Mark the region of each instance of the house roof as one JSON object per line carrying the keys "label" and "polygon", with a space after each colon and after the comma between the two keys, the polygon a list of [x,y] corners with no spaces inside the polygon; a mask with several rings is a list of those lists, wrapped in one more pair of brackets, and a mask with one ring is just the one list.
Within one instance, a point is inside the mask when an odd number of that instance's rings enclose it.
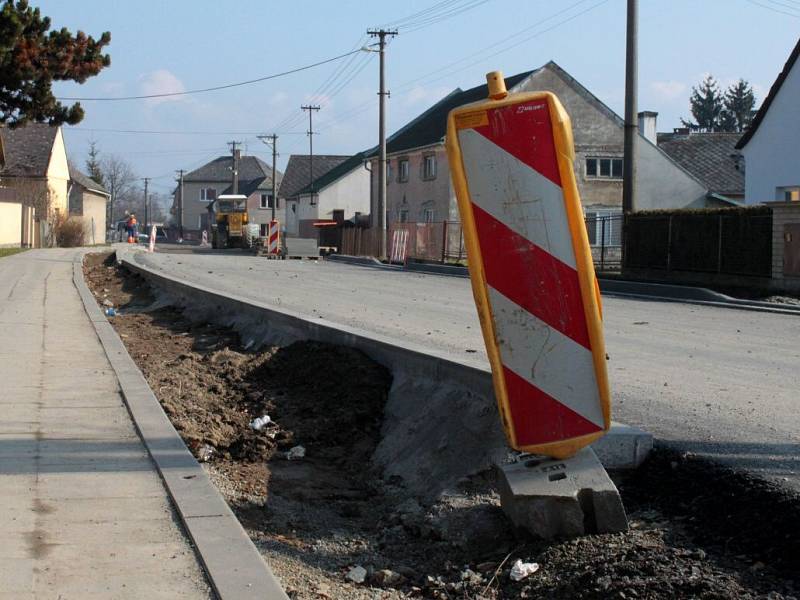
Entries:
{"label": "house roof", "polygon": [[[279,193],[279,197],[290,198],[297,196],[299,192],[310,184],[310,155],[291,155],[289,159]],[[313,157],[313,175],[315,181],[332,169],[352,157],[345,155],[315,155]]]}
{"label": "house roof", "polygon": [[[355,154],[315,179],[313,183],[313,189],[317,192],[348,174],[357,168],[361,168],[365,157],[364,152]],[[311,189],[311,185],[307,185],[296,193],[296,195],[308,194]]]}
{"label": "house roof", "polygon": [[[246,181],[240,180],[238,186],[238,193],[247,196],[249,196],[259,189],[271,189],[271,177],[262,177]],[[231,184],[220,193],[223,194],[233,194],[233,186]],[[277,177],[279,186],[281,179],[279,173]]]}
{"label": "house roof", "polygon": [[110,196],[109,192],[99,183],[92,179],[87,175],[80,171],[73,165],[69,163],[69,171],[70,179],[76,184],[89,191],[101,194],[102,195]]}
{"label": "house roof", "polygon": [[[231,171],[233,162],[232,155],[223,155],[209,162],[184,176],[184,182],[208,182],[213,183],[230,182],[232,177]],[[272,167],[257,157],[245,155],[240,157],[238,168],[240,181],[248,181],[262,177],[271,177]]]}
{"label": "house roof", "polygon": [[[440,142],[445,136],[447,125],[447,117],[451,109],[487,98],[487,88],[485,83],[465,91],[457,88],[416,118],[389,137],[387,141],[387,153],[394,153],[435,144]],[[505,78],[506,86],[509,90],[531,75],[535,71],[529,71]],[[377,148],[368,152],[371,157],[377,154]]]}
{"label": "house roof", "polygon": [[739,162],[736,148],[740,133],[715,133],[692,133],[688,134],[664,133],[657,133],[658,147],[684,169],[694,176],[711,193],[725,195],[744,195],[744,172],[738,168]]}
{"label": "house roof", "polygon": [[54,143],[59,127],[36,123],[31,123],[21,127],[12,129],[5,127],[0,128],[5,156],[5,165],[1,174],[6,177],[42,177],[46,176]]}
{"label": "house roof", "polygon": [[771,87],[769,92],[766,98],[760,107],[749,128],[744,133],[736,145],[736,149],[742,149],[748,143],[755,133],[763,120],[773,101],[779,92],[785,80],[791,71],[800,55],[800,38],[798,40],[782,70]]}

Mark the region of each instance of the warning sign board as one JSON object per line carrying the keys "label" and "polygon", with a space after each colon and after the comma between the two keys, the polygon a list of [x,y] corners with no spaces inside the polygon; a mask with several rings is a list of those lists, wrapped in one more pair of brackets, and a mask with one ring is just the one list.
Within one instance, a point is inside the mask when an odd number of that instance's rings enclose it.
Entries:
{"label": "warning sign board", "polygon": [[603,435],[610,426],[609,393],[599,294],[573,169],[574,155],[570,119],[556,96],[546,91],[507,95],[501,73],[489,73],[490,100],[453,110],[448,118],[447,151],[465,235],[472,285],[493,375],[493,382],[501,416],[510,446],[518,450],[566,458]]}

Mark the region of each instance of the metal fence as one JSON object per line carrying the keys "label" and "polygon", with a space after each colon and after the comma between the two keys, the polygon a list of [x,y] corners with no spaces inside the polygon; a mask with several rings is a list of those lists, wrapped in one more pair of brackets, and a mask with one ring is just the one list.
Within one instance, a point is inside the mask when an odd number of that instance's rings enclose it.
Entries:
{"label": "metal fence", "polygon": [[[405,255],[407,259],[420,260],[445,264],[466,264],[467,259],[462,226],[457,220],[431,223],[391,223],[387,233],[387,248],[391,248],[395,231],[404,230],[408,232]],[[621,269],[621,237],[622,215],[609,215],[603,216],[587,217],[586,222],[589,239],[596,269],[600,271],[613,271]],[[353,227],[341,230],[341,240],[339,252],[343,254],[361,256],[380,256],[380,230],[374,228],[368,229]]]}
{"label": "metal fence", "polygon": [[585,221],[591,250],[596,270],[602,272],[619,271],[621,267],[622,255],[622,234],[623,218],[621,214],[607,215],[586,216]]}

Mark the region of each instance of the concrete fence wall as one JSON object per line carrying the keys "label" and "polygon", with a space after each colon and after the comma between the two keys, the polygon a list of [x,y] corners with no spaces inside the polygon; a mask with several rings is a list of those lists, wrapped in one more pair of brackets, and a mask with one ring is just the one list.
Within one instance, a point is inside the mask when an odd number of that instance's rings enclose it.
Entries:
{"label": "concrete fence wall", "polygon": [[22,244],[22,230],[23,208],[21,203],[0,202],[0,247],[20,247]]}

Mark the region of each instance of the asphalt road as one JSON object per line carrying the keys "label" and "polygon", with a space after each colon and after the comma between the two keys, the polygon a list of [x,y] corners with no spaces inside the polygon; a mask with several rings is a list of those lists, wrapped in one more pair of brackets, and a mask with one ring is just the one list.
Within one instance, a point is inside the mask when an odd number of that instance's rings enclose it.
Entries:
{"label": "asphalt road", "polygon": [[[677,446],[735,464],[800,490],[800,317],[685,304],[604,297],[605,328],[615,420],[642,427]],[[137,254],[136,261],[189,281],[318,317],[438,349],[465,363],[487,365],[486,356],[468,279],[406,272],[394,272],[330,262],[272,261],[243,254],[187,253]]]}

